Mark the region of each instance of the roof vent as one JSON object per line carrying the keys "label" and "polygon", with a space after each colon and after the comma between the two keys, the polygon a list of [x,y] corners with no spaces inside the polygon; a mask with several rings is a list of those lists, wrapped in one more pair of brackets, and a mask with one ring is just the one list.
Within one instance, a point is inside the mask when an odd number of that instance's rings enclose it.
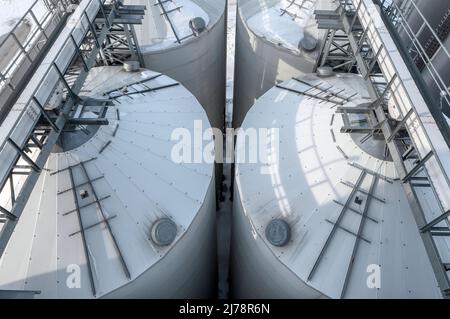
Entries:
{"label": "roof vent", "polygon": [[205,20],[203,18],[199,17],[195,17],[189,21],[189,25],[192,31],[197,35],[205,30],[206,26]]}
{"label": "roof vent", "polygon": [[163,218],[158,220],[152,225],[151,230],[151,240],[159,246],[167,246],[171,244],[175,240],[177,233],[177,226],[173,221],[168,218]]}
{"label": "roof vent", "polygon": [[329,77],[334,75],[334,72],[332,68],[328,66],[322,66],[317,69],[317,75],[320,77]]}
{"label": "roof vent", "polygon": [[127,72],[135,72],[139,70],[140,69],[140,65],[138,61],[125,61],[123,64],[123,69]]}
{"label": "roof vent", "polygon": [[285,246],[289,241],[291,236],[291,232],[289,224],[285,221],[281,219],[275,219],[270,221],[266,227],[265,234],[267,240],[273,245],[279,247]]}
{"label": "roof vent", "polygon": [[89,198],[89,194],[87,190],[83,189],[78,193],[80,193],[80,197],[83,199],[87,198],[88,196]]}
{"label": "roof vent", "polygon": [[299,47],[306,51],[310,52],[314,51],[317,47],[318,43],[317,39],[314,38],[308,35],[305,35],[299,44]]}

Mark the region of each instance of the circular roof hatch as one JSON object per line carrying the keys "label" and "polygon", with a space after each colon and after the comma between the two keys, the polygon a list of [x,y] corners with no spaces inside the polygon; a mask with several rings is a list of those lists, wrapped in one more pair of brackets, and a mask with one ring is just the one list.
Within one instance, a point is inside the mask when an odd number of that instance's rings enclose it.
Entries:
{"label": "circular roof hatch", "polygon": [[265,234],[268,241],[273,245],[279,247],[285,246],[289,242],[291,234],[290,228],[289,224],[285,221],[280,219],[275,219],[270,221],[266,227]]}
{"label": "circular roof hatch", "polygon": [[151,237],[152,241],[156,243],[159,246],[167,246],[171,244],[175,240],[177,232],[177,227],[175,223],[171,220],[167,218],[157,220],[152,226],[151,229]]}

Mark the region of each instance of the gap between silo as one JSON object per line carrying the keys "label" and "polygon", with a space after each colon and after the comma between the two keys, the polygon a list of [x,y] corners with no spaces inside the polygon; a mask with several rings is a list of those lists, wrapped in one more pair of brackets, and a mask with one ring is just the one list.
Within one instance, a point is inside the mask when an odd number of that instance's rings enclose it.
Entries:
{"label": "gap between silo", "polygon": [[[217,241],[218,263],[218,288],[217,295],[219,299],[225,299],[229,298],[229,279],[230,257],[231,227],[232,202],[231,199],[231,189],[233,186],[231,183],[231,163],[224,163],[223,168],[223,184],[221,197],[219,203],[219,208],[217,212]],[[227,5],[227,11],[226,32],[227,39],[226,80],[226,95],[225,118],[225,124],[226,128],[232,127],[233,97],[234,75],[235,42],[236,14],[237,0],[228,0]]]}

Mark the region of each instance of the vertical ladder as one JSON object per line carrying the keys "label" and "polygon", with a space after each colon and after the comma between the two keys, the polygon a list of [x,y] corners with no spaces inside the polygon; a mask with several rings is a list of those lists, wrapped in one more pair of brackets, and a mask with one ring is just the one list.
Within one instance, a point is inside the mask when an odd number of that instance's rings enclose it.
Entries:
{"label": "vertical ladder", "polygon": [[[86,235],[86,231],[101,225],[105,225],[118,256],[124,273],[129,281],[131,277],[129,270],[110,224],[110,220],[114,219],[118,215],[107,216],[102,205],[102,202],[110,197],[109,195],[100,197],[98,196],[93,183],[104,178],[103,175],[91,178],[86,169],[86,164],[97,159],[95,158],[88,159],[90,160],[80,162],[76,164],[67,166],[68,167],[53,172],[49,175],[56,175],[64,172],[68,172],[70,179],[70,187],[66,189],[62,190],[57,193],[58,196],[66,193],[71,192],[74,198],[75,208],[66,212],[62,213],[63,217],[76,212],[80,230],[68,235],[71,237],[79,234],[81,238],[88,271],[91,288],[93,296],[96,297],[97,291],[92,264],[92,254],[89,250]],[[83,210],[92,206],[95,205],[100,212],[102,217],[99,221],[89,225],[86,225],[83,217]],[[92,195],[93,200],[80,206],[79,197],[81,192],[85,191],[87,186]],[[83,182],[76,183],[74,169],[79,168],[85,177]]]}

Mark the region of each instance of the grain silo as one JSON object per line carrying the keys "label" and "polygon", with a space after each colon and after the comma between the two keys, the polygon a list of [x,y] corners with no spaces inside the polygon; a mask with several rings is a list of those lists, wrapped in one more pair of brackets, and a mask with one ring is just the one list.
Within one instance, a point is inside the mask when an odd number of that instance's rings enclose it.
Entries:
{"label": "grain silo", "polygon": [[138,5],[145,5],[147,9],[142,25],[136,26],[136,34],[145,66],[153,70],[164,73],[178,81],[193,93],[205,109],[212,126],[222,130],[224,125],[225,85],[225,1],[217,0],[210,1],[206,0],[126,0],[125,4]]}
{"label": "grain silo", "polygon": [[[320,77],[310,74],[281,83],[262,96],[248,112],[238,135],[235,178],[231,272],[234,297],[243,298],[438,298],[442,297],[404,190],[383,138],[376,134],[360,133],[371,126],[366,106],[372,101],[363,78],[353,74],[343,74]],[[269,142],[244,143],[252,129],[268,128]],[[258,146],[269,155],[267,160],[252,163],[241,161],[243,154],[262,153]],[[437,205],[429,188],[423,187],[417,194],[431,206]],[[358,133],[352,132],[352,127],[360,127]]]}
{"label": "grain silo", "polygon": [[[178,82],[160,73],[144,69],[127,72],[119,66],[92,68],[82,91],[86,95],[84,103],[76,108],[73,123],[68,123],[41,173],[23,212],[0,260],[0,289],[19,293],[37,292],[36,298],[193,298],[214,296],[215,282],[215,201],[213,164],[204,162],[196,164],[175,161],[172,157],[173,145],[178,142],[171,137],[175,129],[182,128],[188,133],[192,133],[195,119],[201,122],[206,129],[210,126],[207,117],[198,100]],[[2,194],[1,205],[8,208],[8,194]],[[97,102],[111,100],[112,105]],[[14,181],[19,185],[22,181],[18,176]],[[194,151],[189,144],[186,152]]]}
{"label": "grain silo", "polygon": [[[135,27],[135,31],[142,57],[142,63],[148,68],[165,74],[180,82],[195,96],[206,111],[208,117],[212,127],[222,130],[224,129],[226,62],[226,51],[225,47],[226,39],[225,31],[226,11],[226,1],[218,0],[211,1],[207,0],[126,0],[127,5],[146,5],[146,13],[142,24]],[[222,166],[219,162],[215,167],[216,183],[216,193],[218,197],[221,187]],[[216,144],[217,149],[221,144]]]}
{"label": "grain silo", "polygon": [[313,72],[318,62],[325,34],[324,30],[319,30],[313,13],[319,2],[322,7],[338,8],[332,1],[300,0],[243,0],[238,2],[236,32],[235,82],[234,93],[233,126],[238,127],[242,122],[248,109],[252,106],[256,99],[277,83],[302,74]]}

